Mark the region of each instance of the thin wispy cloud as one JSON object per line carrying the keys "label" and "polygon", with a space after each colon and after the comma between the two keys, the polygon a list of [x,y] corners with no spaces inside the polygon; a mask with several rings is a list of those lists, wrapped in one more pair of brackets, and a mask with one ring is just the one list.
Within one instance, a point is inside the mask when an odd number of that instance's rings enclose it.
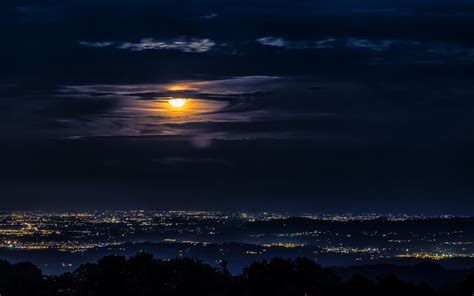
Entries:
{"label": "thin wispy cloud", "polygon": [[388,49],[397,41],[391,40],[372,41],[367,39],[348,38],[345,43],[346,48],[361,49],[366,49],[376,51],[383,51]]}
{"label": "thin wispy cloud", "polygon": [[134,51],[153,50],[178,50],[184,52],[193,52],[200,53],[210,51],[216,44],[215,42],[209,39],[192,39],[182,38],[171,40],[158,40],[151,38],[146,38],[137,43],[123,43],[118,47],[121,49],[125,49]]}
{"label": "thin wispy cloud", "polygon": [[466,44],[451,42],[426,42],[414,40],[392,39],[376,39],[349,37],[341,38],[329,37],[315,41],[311,40],[291,41],[281,37],[274,37],[269,36],[256,39],[256,42],[264,46],[272,47],[291,50],[305,49],[320,50],[342,50],[359,51],[373,54],[378,56],[385,53],[390,53],[391,57],[384,58],[384,63],[388,62],[421,63],[444,63],[449,62],[466,63],[470,63],[474,62],[474,48],[464,45]]}
{"label": "thin wispy cloud", "polygon": [[289,43],[289,42],[282,38],[273,37],[271,36],[266,36],[268,37],[264,37],[257,39],[257,42],[263,45],[269,46],[280,47],[287,47]]}
{"label": "thin wispy cloud", "polygon": [[277,47],[291,49],[321,49],[334,48],[334,44],[337,40],[334,38],[328,38],[320,40],[312,41],[302,40],[304,41],[292,41],[279,37],[267,36],[265,37],[259,38],[255,41],[260,44],[266,46]]}
{"label": "thin wispy cloud", "polygon": [[218,15],[217,13],[209,13],[211,14],[204,15],[199,17],[199,19],[213,19],[219,16]]}
{"label": "thin wispy cloud", "polygon": [[137,42],[125,42],[117,43],[105,41],[99,42],[80,41],[79,44],[83,46],[92,47],[108,47],[114,45],[119,49],[134,51],[159,50],[175,50],[188,53],[203,53],[212,50],[216,44],[214,41],[206,38],[201,39],[195,38],[188,38],[183,37],[175,39],[162,40],[151,38],[144,38]]}
{"label": "thin wispy cloud", "polygon": [[318,40],[290,41],[280,37],[263,37],[256,40],[260,44],[265,46],[278,47],[290,49],[332,49],[338,47],[353,49],[358,49],[376,51],[384,51],[389,49],[396,45],[402,47],[412,47],[420,45],[420,43],[408,41],[387,39],[377,40],[373,40],[361,38],[336,38],[330,37]]}
{"label": "thin wispy cloud", "polygon": [[110,42],[106,41],[96,42],[80,41],[79,44],[83,46],[92,47],[106,47],[114,45],[114,42]]}
{"label": "thin wispy cloud", "polygon": [[325,39],[319,40],[314,43],[316,43],[315,48],[320,49],[325,49],[334,48],[335,44],[335,42],[338,40],[335,38],[329,38]]}

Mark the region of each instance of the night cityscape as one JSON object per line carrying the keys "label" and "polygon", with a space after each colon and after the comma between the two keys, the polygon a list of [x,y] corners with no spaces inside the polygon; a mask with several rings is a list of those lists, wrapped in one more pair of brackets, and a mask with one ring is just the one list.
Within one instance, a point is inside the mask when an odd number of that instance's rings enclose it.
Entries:
{"label": "night cityscape", "polygon": [[470,267],[474,260],[474,218],[442,216],[434,217],[399,215],[382,216],[377,214],[307,215],[299,217],[270,213],[232,213],[189,211],[101,211],[72,213],[36,212],[5,212],[0,215],[1,255],[16,262],[19,258],[28,259],[50,273],[60,273],[74,269],[105,254],[121,254],[130,255],[146,250],[156,254],[163,258],[188,257],[197,258],[216,266],[223,260],[228,261],[230,270],[236,273],[252,261],[280,257],[294,258],[304,256],[328,266],[344,266],[393,262],[401,264],[411,264],[428,260],[450,267]]}
{"label": "night cityscape", "polygon": [[0,296],[185,296],[345,296],[349,294],[372,296],[474,296],[474,0],[9,0],[0,2],[0,292]]}

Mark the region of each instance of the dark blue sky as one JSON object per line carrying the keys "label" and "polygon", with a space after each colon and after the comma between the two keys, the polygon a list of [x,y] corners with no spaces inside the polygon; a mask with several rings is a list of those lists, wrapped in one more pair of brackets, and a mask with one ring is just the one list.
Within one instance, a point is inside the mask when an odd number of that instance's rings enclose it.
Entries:
{"label": "dark blue sky", "polygon": [[[0,49],[0,166],[2,208],[55,209],[105,208],[270,210],[304,212],[382,211],[387,212],[473,214],[473,171],[474,83],[474,1],[342,1],[225,0],[181,1],[136,0],[26,1],[18,0],[0,4],[0,30],[2,38]],[[173,110],[168,103],[169,98],[187,98],[185,108]]]}

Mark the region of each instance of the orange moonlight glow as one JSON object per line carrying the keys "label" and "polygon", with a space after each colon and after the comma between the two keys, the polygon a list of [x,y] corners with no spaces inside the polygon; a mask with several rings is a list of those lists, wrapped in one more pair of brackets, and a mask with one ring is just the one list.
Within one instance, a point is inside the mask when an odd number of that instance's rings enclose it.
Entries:
{"label": "orange moonlight glow", "polygon": [[187,100],[185,99],[169,99],[168,101],[169,105],[173,107],[174,108],[181,108],[185,105]]}

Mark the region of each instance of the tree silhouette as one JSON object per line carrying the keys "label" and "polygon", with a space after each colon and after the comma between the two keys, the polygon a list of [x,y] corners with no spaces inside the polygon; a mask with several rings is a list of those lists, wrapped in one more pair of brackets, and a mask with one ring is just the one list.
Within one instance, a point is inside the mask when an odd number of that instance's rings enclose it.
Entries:
{"label": "tree silhouette", "polygon": [[0,295],[15,295],[24,296],[35,295],[42,295],[46,294],[46,290],[47,284],[44,279],[41,270],[31,263],[26,262],[24,263],[11,264],[5,261],[0,261]]}
{"label": "tree silhouette", "polygon": [[134,296],[168,295],[172,296],[191,295],[214,296],[251,296],[262,295],[287,296],[292,295],[310,296],[314,295],[323,296],[361,295],[368,296],[472,296],[474,289],[474,273],[458,285],[447,290],[436,291],[425,284],[418,285],[404,282],[392,275],[380,275],[374,282],[358,274],[343,282],[332,269],[322,267],[308,258],[285,259],[277,258],[271,260],[254,262],[244,269],[240,275],[232,276],[227,269],[227,262],[222,261],[219,268],[215,268],[198,260],[183,258],[168,260],[155,259],[151,254],[141,252],[128,259],[122,256],[106,256],[94,263],[84,264],[74,271],[56,276],[43,276],[42,271],[30,263],[11,264],[5,261],[0,261],[0,295],[5,296],[101,296],[109,295]]}
{"label": "tree silhouette", "polygon": [[251,295],[319,295],[331,290],[337,290],[340,280],[333,271],[323,268],[311,260],[303,258],[298,258],[295,260],[275,258],[269,262],[265,261],[257,262],[253,263],[243,271],[242,276],[246,294]]}

